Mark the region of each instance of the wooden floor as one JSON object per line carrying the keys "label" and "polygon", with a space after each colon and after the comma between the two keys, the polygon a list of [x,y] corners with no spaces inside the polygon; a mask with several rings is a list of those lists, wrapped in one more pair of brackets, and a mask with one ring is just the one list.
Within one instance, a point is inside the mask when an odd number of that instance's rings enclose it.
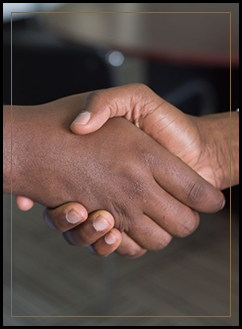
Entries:
{"label": "wooden floor", "polygon": [[45,325],[60,326],[124,326],[128,325],[139,326],[239,326],[239,241],[238,237],[239,223],[238,213],[232,213],[232,251],[231,300],[232,310],[230,318],[230,216],[228,207],[216,215],[201,215],[201,223],[199,229],[190,237],[183,239],[174,239],[165,250],[158,252],[150,252],[138,260],[128,260],[115,254],[103,259],[91,255],[87,249],[70,246],[65,242],[60,234],[49,229],[42,219],[43,208],[37,204],[31,211],[25,213],[18,210],[13,201],[12,232],[12,315],[11,317],[11,256],[10,250],[11,212],[10,195],[3,197],[3,237],[4,249],[3,258],[4,326],[41,326]]}

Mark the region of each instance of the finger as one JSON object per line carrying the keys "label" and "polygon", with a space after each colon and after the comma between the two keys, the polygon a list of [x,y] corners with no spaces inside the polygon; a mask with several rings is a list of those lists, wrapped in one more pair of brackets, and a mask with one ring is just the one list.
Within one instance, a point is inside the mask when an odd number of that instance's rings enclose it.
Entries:
{"label": "finger", "polygon": [[31,200],[31,199],[21,196],[16,196],[16,203],[19,209],[23,211],[27,211],[31,209],[34,205],[34,201]]}
{"label": "finger", "polygon": [[144,249],[156,251],[161,250],[168,246],[172,239],[172,235],[170,234],[150,218],[144,214],[140,219],[133,222],[128,233],[129,237],[135,241],[140,247]]}
{"label": "finger", "polygon": [[217,189],[215,187],[205,180],[191,168],[187,165],[179,158],[175,156],[165,149],[158,145],[157,146],[157,154],[156,161],[151,161],[152,165],[152,170],[154,177],[158,184],[175,198],[193,209],[197,211],[208,213],[214,213],[224,208],[225,200],[223,193]]}
{"label": "finger", "polygon": [[[145,225],[139,226],[136,225],[141,221],[136,221],[132,222],[131,228],[132,232],[132,237],[135,238],[134,233],[141,231],[145,229],[150,235],[155,235],[151,232],[156,230],[152,225],[157,225],[170,235],[180,237],[185,237],[189,235],[194,232],[197,228],[199,224],[199,214],[176,199],[164,190],[160,188],[160,186],[154,182],[150,187],[149,194],[149,202],[143,209],[145,215],[142,219]],[[161,231],[157,231],[160,235],[165,234],[165,235],[169,241],[169,237],[165,233],[161,233]],[[140,244],[147,249],[149,249],[148,246],[144,246]],[[153,229],[150,233],[149,227]],[[165,241],[165,246],[166,244],[166,238]],[[149,223],[153,221],[154,223]],[[131,237],[131,233],[129,232],[129,233]],[[140,240],[135,240],[138,242]]]}
{"label": "finger", "polygon": [[43,215],[44,219],[49,227],[55,230],[63,232],[67,231],[73,228],[86,220],[88,216],[86,209],[81,205],[78,203],[69,203],[62,205],[54,209],[46,208]]}
{"label": "finger", "polygon": [[97,255],[102,257],[106,257],[115,251],[119,246],[122,240],[122,236],[119,230],[118,230],[114,228],[104,236],[102,237],[89,247],[89,250],[91,246],[91,248],[93,253],[95,253]]}
{"label": "finger", "polygon": [[119,246],[116,250],[116,253],[120,255],[121,256],[132,259],[138,258],[144,255],[147,251],[148,250],[144,249],[133,240],[126,232],[122,232],[122,240]]}
{"label": "finger", "polygon": [[139,85],[134,84],[120,87],[116,87],[97,91],[90,93],[85,99],[84,103],[84,107],[80,114],[76,118],[71,125],[71,129],[73,133],[80,134],[86,134],[98,130],[109,118],[123,116],[132,121],[133,119],[133,111],[137,102],[136,99],[139,94],[137,91],[137,87],[139,90]]}
{"label": "finger", "polygon": [[103,237],[113,228],[114,224],[114,219],[112,215],[106,211],[100,210],[102,211],[97,211],[89,215],[88,219],[82,224],[64,233],[63,235],[67,242],[73,245],[84,246],[92,245],[98,240]]}

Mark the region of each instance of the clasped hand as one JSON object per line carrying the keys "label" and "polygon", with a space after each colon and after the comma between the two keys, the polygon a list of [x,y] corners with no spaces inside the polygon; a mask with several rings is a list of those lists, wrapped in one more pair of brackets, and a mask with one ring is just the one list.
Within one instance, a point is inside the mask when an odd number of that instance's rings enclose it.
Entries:
{"label": "clasped hand", "polygon": [[[21,113],[21,118],[28,121],[29,138],[28,147],[31,153],[21,169],[21,174],[25,179],[25,196],[17,197],[17,203],[20,209],[29,210],[35,201],[47,206],[44,216],[49,226],[62,232],[66,240],[73,245],[92,245],[96,253],[102,256],[106,256],[115,250],[123,256],[136,257],[143,255],[146,250],[160,250],[168,245],[173,236],[184,237],[190,234],[199,226],[199,211],[210,213],[220,210],[224,205],[224,195],[216,188],[221,188],[218,184],[209,158],[205,157],[201,133],[192,117],[187,116],[152,92],[148,87],[141,85],[130,85],[96,92],[71,96],[46,104],[37,106],[34,110],[27,109]],[[16,194],[23,195],[20,188]],[[73,121],[82,108],[81,114]],[[117,115],[124,118],[111,118]]]}

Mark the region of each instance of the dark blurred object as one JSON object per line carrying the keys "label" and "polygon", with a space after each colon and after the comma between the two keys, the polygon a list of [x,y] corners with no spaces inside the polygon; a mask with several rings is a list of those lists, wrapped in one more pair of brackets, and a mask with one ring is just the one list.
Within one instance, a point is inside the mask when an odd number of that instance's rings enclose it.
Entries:
{"label": "dark blurred object", "polygon": [[[230,71],[229,67],[214,68],[214,67],[187,65],[165,64],[158,62],[149,62],[148,76],[149,86],[157,93],[186,113],[196,115],[202,115],[219,112],[229,111],[230,107]],[[235,109],[239,106],[239,68],[233,68],[231,74],[231,81],[232,95],[231,104],[232,110]]]}
{"label": "dark blurred object", "polygon": [[[12,86],[13,104],[24,105],[31,105],[38,104],[54,100],[69,95],[102,88],[107,88],[111,86],[107,63],[105,61],[103,54],[98,50],[91,47],[84,47],[70,43],[60,38],[41,26],[33,19],[23,19],[25,20],[13,21],[12,44]],[[10,105],[11,99],[11,27],[9,22],[3,25],[3,102]]]}
{"label": "dark blurred object", "polygon": [[[80,44],[98,45],[119,50],[123,53],[143,58],[156,59],[163,63],[172,62],[178,62],[182,64],[201,64],[217,66],[229,66],[230,56],[233,66],[239,66],[239,3],[134,3],[130,4],[90,3],[66,3],[57,9],[57,14],[43,15],[43,24]],[[231,57],[230,54],[230,30],[232,35],[231,42]]]}

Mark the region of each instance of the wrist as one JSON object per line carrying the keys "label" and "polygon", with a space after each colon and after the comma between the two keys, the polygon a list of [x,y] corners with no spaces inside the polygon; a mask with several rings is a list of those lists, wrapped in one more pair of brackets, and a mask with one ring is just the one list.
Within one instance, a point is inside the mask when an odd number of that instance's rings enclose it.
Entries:
{"label": "wrist", "polygon": [[72,105],[70,100],[62,100],[35,106],[20,106],[13,107],[12,124],[12,193],[16,195],[21,195],[29,198],[47,207],[55,207],[65,202],[74,201],[70,192],[67,179],[71,165],[71,160],[68,160],[68,153],[72,154],[72,147],[76,149],[79,155],[82,153],[82,145],[81,141],[84,137],[75,135],[70,131],[69,127],[73,119],[78,112],[79,108],[77,99]]}
{"label": "wrist", "polygon": [[237,112],[226,112],[224,113],[208,115],[203,117],[197,118],[197,123],[203,143],[203,157],[207,157],[211,164],[215,177],[216,185],[220,190],[227,188],[231,185],[235,185],[239,183],[239,127],[239,116]]}
{"label": "wrist", "polygon": [[27,122],[27,108],[23,106],[12,106],[12,112],[11,110],[11,106],[4,106],[3,109],[3,177],[3,193],[10,193],[12,184],[12,193],[14,194],[25,195],[25,187],[24,182],[26,177],[23,176],[23,168],[25,168],[27,159],[26,152],[23,151],[27,146],[27,141],[29,134]]}

